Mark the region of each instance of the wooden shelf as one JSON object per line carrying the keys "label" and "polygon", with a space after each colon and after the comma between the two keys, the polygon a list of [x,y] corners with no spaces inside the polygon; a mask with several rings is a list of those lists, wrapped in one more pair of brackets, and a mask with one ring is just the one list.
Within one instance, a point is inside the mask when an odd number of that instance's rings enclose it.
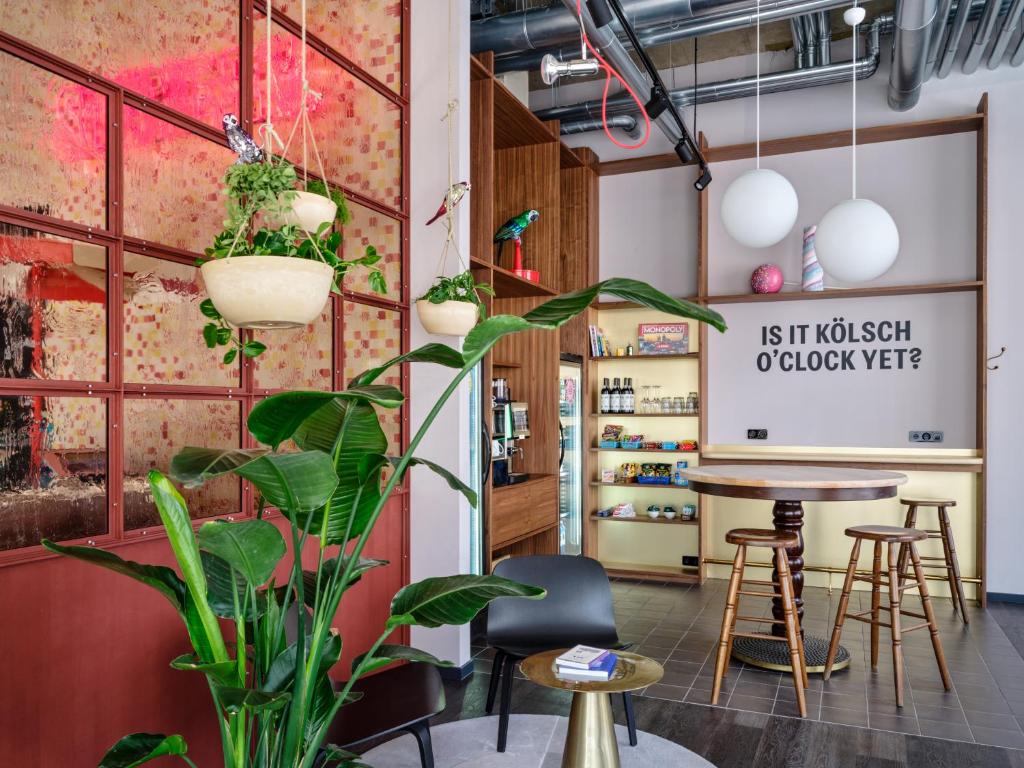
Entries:
{"label": "wooden shelf", "polygon": [[[648,310],[650,309],[634,302],[618,300],[612,300],[604,301],[596,300],[591,306],[600,311],[619,310],[642,309]],[[677,297],[681,301],[693,303],[700,303],[697,297],[691,296],[689,297]]]}
{"label": "wooden shelf", "polygon": [[982,281],[963,281],[961,282],[872,287],[844,289],[830,289],[815,292],[791,291],[769,294],[736,294],[705,297],[702,301],[707,304],[749,303],[854,298],[961,292],[980,290],[982,286]]}
{"label": "wooden shelf", "polygon": [[519,298],[541,296],[553,296],[558,295],[556,291],[540,283],[536,283],[523,279],[512,272],[496,265],[490,265],[492,270],[492,287],[495,292],[495,298]]}
{"label": "wooden shelf", "polygon": [[642,484],[634,482],[629,483],[618,481],[609,483],[598,481],[591,481],[590,485],[595,487],[602,486],[606,486],[625,487],[643,489],[664,490],[693,491],[693,489],[687,486],[682,486],[671,484]]}
{"label": "wooden shelf", "polygon": [[494,147],[499,150],[515,147],[558,142],[559,138],[555,135],[499,80],[494,80]]}
{"label": "wooden shelf", "polygon": [[589,447],[590,452],[604,452],[653,453],[676,454],[689,454],[698,455],[700,450],[670,449],[649,449],[639,448],[635,449],[625,448],[611,448]]}
{"label": "wooden shelf", "polygon": [[510,361],[503,361],[494,360],[492,363],[492,367],[497,368],[514,369],[518,369],[523,367],[521,363],[514,362]]}
{"label": "wooden shelf", "polygon": [[573,150],[562,142],[560,149],[560,169],[579,167],[584,167],[584,163]]}
{"label": "wooden shelf", "polygon": [[686,583],[699,583],[699,573],[697,568],[685,568],[681,566],[670,566],[621,562],[601,561],[609,576],[651,580],[668,581]]}
{"label": "wooden shelf", "polygon": [[591,412],[590,415],[597,417],[623,417],[628,418],[643,417],[672,418],[698,418],[700,414],[648,413],[609,413]]}
{"label": "wooden shelf", "polygon": [[696,352],[690,353],[666,354],[662,355],[646,354],[627,356],[591,356],[590,360],[599,362],[610,361],[631,361],[642,360],[646,361],[655,360],[669,360],[698,359],[700,354]]}
{"label": "wooden shelf", "polygon": [[590,519],[598,521],[609,521],[631,523],[656,524],[677,525],[699,525],[699,519],[693,519],[685,520],[678,517],[674,519],[670,520],[663,517],[651,518],[648,516],[639,514],[635,517],[603,517],[595,514],[591,514]]}

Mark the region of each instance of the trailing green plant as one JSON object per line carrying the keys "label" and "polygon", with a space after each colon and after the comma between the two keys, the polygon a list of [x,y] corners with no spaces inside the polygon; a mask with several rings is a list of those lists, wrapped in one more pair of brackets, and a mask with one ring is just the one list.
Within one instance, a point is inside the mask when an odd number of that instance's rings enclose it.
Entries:
{"label": "trailing green plant", "polygon": [[486,316],[486,307],[480,295],[482,293],[493,296],[495,291],[486,283],[477,283],[471,271],[467,270],[452,277],[438,276],[436,282],[417,300],[425,300],[435,304],[439,304],[449,301],[459,301],[475,304],[478,308],[481,318]]}
{"label": "trailing green plant", "polygon": [[[360,678],[396,661],[448,664],[422,651],[392,642],[392,634],[403,627],[466,624],[491,600],[501,597],[543,598],[544,590],[492,576],[461,575],[429,578],[401,588],[390,602],[390,614],[375,640],[354,660],[345,682],[333,682],[330,673],[341,657],[344,638],[334,627],[344,595],[367,573],[388,564],[363,554],[392,494],[413,465],[431,469],[475,506],[476,494],[449,471],[415,453],[450,398],[499,339],[525,330],[554,330],[585,310],[602,293],[683,318],[692,318],[725,330],[723,318],[710,309],[669,297],[642,282],[615,278],[550,300],[522,316],[497,315],[482,321],[466,335],[461,351],[435,342],[398,356],[353,378],[345,391],[291,391],[269,397],[255,405],[246,424],[260,447],[241,449],[185,447],[171,460],[170,475],[185,487],[195,487],[229,473],[250,481],[258,492],[258,513],[252,520],[206,522],[196,531],[182,496],[170,479],[154,469],[149,476],[150,489],[179,569],[131,562],[103,549],[42,542],[49,550],[126,575],[156,590],[181,616],[193,652],[169,661],[174,669],[205,676],[212,695],[226,768],[304,768],[363,765],[357,756],[324,742],[330,725],[341,709],[358,698]],[[401,390],[378,382],[390,368],[405,363],[430,363],[456,372],[401,456],[389,456],[377,409],[396,409],[405,402]],[[175,756],[192,766],[182,736],[135,732],[116,743],[100,761],[100,768],[135,767],[162,756]],[[278,508],[286,519],[287,542],[278,527],[263,518],[267,506]],[[302,552],[315,567],[304,568]]]}
{"label": "trailing green plant", "polygon": [[[329,197],[338,207],[334,222],[324,222],[314,234],[292,224],[254,229],[258,215],[277,219],[286,213],[293,199],[298,178],[294,165],[284,158],[271,155],[267,162],[230,165],[223,179],[227,213],[223,230],[214,237],[213,244],[204,251],[206,258],[198,262],[235,256],[278,256],[322,261],[334,269],[333,292],[340,293],[342,280],[350,268],[359,267],[367,269],[369,286],[376,294],[387,294],[387,281],[379,264],[381,257],[374,245],[366,245],[362,257],[346,260],[339,254],[344,236],[334,228],[350,221],[345,195],[337,188],[328,189],[323,182],[315,179],[306,181],[306,190]],[[223,364],[233,363],[239,353],[251,358],[259,356],[268,348],[263,343],[244,337],[229,325],[210,300],[206,299],[200,306],[200,311],[208,320],[201,331],[207,348],[228,347],[222,359]]]}

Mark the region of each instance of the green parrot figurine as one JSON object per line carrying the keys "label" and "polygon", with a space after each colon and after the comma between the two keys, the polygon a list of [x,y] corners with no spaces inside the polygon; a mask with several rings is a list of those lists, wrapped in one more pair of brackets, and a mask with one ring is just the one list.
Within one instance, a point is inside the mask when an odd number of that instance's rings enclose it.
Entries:
{"label": "green parrot figurine", "polygon": [[499,244],[499,248],[497,261],[500,262],[503,246],[505,241],[513,241],[519,244],[523,232],[529,225],[539,219],[539,212],[531,209],[523,212],[505,222],[494,235],[493,242]]}

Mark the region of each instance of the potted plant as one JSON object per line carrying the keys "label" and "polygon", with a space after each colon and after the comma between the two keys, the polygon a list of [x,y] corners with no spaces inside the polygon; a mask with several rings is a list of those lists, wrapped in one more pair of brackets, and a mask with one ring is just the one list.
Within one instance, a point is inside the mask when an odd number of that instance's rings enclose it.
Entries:
{"label": "potted plant", "polygon": [[318,179],[306,180],[305,189],[292,192],[287,200],[282,201],[286,209],[283,218],[283,223],[297,226],[302,230],[310,233],[317,232],[323,224],[333,222],[343,226],[348,220],[348,212],[343,193],[338,189],[328,189],[326,184]]}
{"label": "potted plant", "polygon": [[[253,358],[264,351],[266,345],[253,341],[246,342],[233,332],[235,328],[270,329],[298,327],[312,323],[321,313],[332,289],[339,291],[340,281],[349,268],[360,265],[371,270],[370,285],[377,293],[386,293],[386,280],[377,264],[381,259],[374,246],[367,246],[362,257],[346,261],[339,253],[343,235],[331,227],[348,219],[341,190],[331,190],[331,217],[310,230],[294,222],[268,226],[287,217],[296,195],[297,176],[293,165],[283,158],[271,156],[264,162],[232,165],[224,176],[227,209],[225,229],[215,237],[213,245],[206,250],[201,272],[210,299],[201,303],[201,310],[208,320],[203,333],[207,347],[229,346],[223,361],[230,364],[240,352]],[[313,189],[318,184],[326,192],[323,182],[310,182]],[[265,224],[257,228],[257,220]]]}
{"label": "potted plant", "polygon": [[493,289],[485,283],[476,283],[471,271],[467,270],[452,277],[439,276],[427,292],[416,301],[416,309],[421,322],[429,333],[441,335],[465,336],[487,312],[479,293],[494,295]]}
{"label": "potted plant", "polygon": [[[184,501],[170,479],[154,469],[148,480],[179,569],[135,563],[100,548],[42,542],[48,550],[112,570],[152,587],[181,615],[193,652],[172,660],[173,668],[207,678],[222,742],[225,768],[305,768],[359,765],[358,757],[324,742],[332,720],[345,705],[358,697],[360,677],[398,660],[446,664],[421,650],[388,642],[396,628],[466,623],[492,599],[505,596],[541,598],[544,590],[492,576],[461,575],[429,578],[402,588],[391,601],[390,616],[371,645],[335,683],[330,674],[342,654],[342,637],[333,627],[343,596],[365,573],[388,564],[362,555],[394,489],[415,464],[431,469],[475,505],[477,495],[446,469],[416,456],[418,446],[453,393],[501,338],[525,330],[554,330],[585,310],[602,292],[670,314],[705,321],[724,331],[723,318],[712,310],[671,298],[635,280],[612,279],[548,301],[522,316],[498,315],[482,321],[468,334],[461,351],[435,342],[394,358],[355,377],[347,389],[337,392],[299,391],[272,395],[256,405],[248,418],[248,430],[262,446],[248,449],[185,448],[172,459],[171,477],[186,486],[196,486],[229,472],[251,481],[258,493],[258,513],[252,520],[206,522],[195,531]],[[377,382],[390,367],[408,362],[431,363],[457,371],[400,457],[390,457],[376,408],[397,409],[405,400],[400,390]],[[137,766],[163,756],[177,756],[193,767],[182,736],[137,732],[118,741],[101,761],[100,768]],[[285,518],[290,550],[277,526],[262,518],[266,506],[277,507]],[[294,643],[286,640],[285,622],[295,621]],[[278,580],[273,575],[284,560],[288,577]],[[302,553],[316,566],[305,568]],[[286,443],[299,449],[278,451]]]}

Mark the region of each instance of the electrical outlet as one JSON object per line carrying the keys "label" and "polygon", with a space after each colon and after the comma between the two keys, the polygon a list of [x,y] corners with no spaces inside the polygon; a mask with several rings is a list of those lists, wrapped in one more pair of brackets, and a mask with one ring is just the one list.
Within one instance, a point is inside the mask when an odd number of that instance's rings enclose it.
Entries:
{"label": "electrical outlet", "polygon": [[767,429],[747,429],[747,440],[766,440],[768,436]]}
{"label": "electrical outlet", "polygon": [[943,442],[943,432],[940,430],[913,430],[909,432],[909,441],[916,443],[939,443]]}
{"label": "electrical outlet", "polygon": [[699,557],[690,555],[691,556],[683,555],[681,560],[683,567],[699,567]]}

